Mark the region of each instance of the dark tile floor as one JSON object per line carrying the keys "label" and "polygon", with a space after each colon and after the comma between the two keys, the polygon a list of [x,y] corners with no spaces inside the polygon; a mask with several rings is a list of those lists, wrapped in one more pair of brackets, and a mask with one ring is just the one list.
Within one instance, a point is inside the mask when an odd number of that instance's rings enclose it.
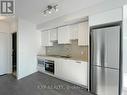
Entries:
{"label": "dark tile floor", "polygon": [[42,73],[36,72],[38,73],[35,73],[31,75],[20,80],[16,80],[12,75],[8,75],[0,76],[0,95],[93,95],[89,93],[84,89],[82,88],[72,84],[58,79],[47,75]]}

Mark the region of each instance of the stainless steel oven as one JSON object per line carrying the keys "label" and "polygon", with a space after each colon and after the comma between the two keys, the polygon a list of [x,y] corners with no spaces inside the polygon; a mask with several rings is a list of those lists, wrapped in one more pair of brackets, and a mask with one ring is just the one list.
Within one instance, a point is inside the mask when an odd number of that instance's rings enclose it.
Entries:
{"label": "stainless steel oven", "polygon": [[52,60],[47,60],[46,58],[45,63],[45,71],[49,72],[50,73],[54,74],[54,61]]}

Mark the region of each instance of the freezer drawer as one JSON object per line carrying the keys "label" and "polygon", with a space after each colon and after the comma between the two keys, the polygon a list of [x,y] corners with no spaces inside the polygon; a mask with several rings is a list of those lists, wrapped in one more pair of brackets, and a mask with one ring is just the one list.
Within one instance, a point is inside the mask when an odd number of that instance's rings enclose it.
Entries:
{"label": "freezer drawer", "polygon": [[91,69],[91,92],[96,94],[99,95],[118,95],[119,93],[119,71],[114,69],[104,68],[99,67],[95,66],[92,66]]}

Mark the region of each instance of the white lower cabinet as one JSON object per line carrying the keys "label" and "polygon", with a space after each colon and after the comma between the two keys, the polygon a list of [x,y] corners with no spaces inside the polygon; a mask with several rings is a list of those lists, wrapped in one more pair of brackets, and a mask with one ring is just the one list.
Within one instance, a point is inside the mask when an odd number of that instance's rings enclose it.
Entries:
{"label": "white lower cabinet", "polygon": [[55,75],[60,78],[61,78],[63,74],[62,69],[62,65],[64,61],[65,60],[61,59],[57,58],[59,59],[55,59]]}
{"label": "white lower cabinet", "polygon": [[70,81],[74,83],[82,85],[87,86],[87,62],[80,61],[70,60],[63,59],[59,59],[55,61],[55,73],[57,77]]}

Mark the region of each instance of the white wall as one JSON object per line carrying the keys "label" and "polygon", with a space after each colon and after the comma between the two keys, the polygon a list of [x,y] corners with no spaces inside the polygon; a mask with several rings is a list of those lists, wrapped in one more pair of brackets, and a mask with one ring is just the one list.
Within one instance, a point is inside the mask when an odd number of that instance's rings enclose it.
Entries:
{"label": "white wall", "polygon": [[9,22],[10,24],[10,32],[13,33],[18,31],[18,21],[16,17],[15,20],[11,22]]}
{"label": "white wall", "polygon": [[0,32],[5,33],[9,33],[9,27],[10,29],[9,24],[10,23],[8,23],[4,21],[0,21]]}
{"label": "white wall", "polygon": [[39,32],[36,31],[35,25],[27,21],[20,18],[18,20],[18,26],[17,41],[18,41],[17,43],[18,47],[17,45],[18,53],[17,51],[18,55],[17,53],[18,57],[17,55],[18,59],[18,72],[17,70],[18,75],[18,79],[22,78],[31,74],[37,71],[37,56],[36,56],[40,47],[40,36]]}
{"label": "white wall", "polygon": [[127,95],[127,4],[125,7],[124,5],[123,12],[123,93],[124,91],[123,95]]}
{"label": "white wall", "polygon": [[127,4],[125,7],[124,5],[123,14],[123,62],[124,72],[127,73]]}
{"label": "white wall", "polygon": [[109,23],[115,22],[122,21],[123,17],[122,12],[123,12],[122,8],[118,8],[116,9],[115,9],[104,12],[90,16],[89,17],[89,26],[93,26],[98,25]]}
{"label": "white wall", "polygon": [[4,21],[0,21],[0,33],[4,34],[3,33],[7,36],[8,36],[8,45],[6,46],[8,46],[7,50],[8,48],[7,52],[8,50],[7,54],[8,52],[7,56],[5,56],[7,61],[5,62],[8,62],[4,64],[6,64],[6,68],[5,66],[6,70],[7,73],[12,73],[12,63],[11,52],[12,54],[11,47],[11,40],[10,27],[9,23],[8,23]]}

